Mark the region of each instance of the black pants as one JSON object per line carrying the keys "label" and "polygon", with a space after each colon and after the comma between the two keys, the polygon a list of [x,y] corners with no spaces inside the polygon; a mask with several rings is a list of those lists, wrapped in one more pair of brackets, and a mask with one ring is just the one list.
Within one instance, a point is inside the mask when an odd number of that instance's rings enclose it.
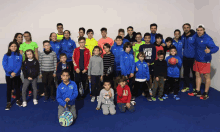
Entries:
{"label": "black pants", "polygon": [[11,102],[11,95],[12,87],[14,86],[16,93],[16,100],[20,100],[20,81],[19,83],[20,79],[20,76],[16,76],[12,78],[10,76],[6,76],[7,90],[7,102]]}
{"label": "black pants", "polygon": [[[86,83],[88,76],[86,71],[86,73],[82,73],[83,70],[80,70],[80,73],[76,73],[75,71],[75,81],[77,85],[78,91],[78,97],[81,97],[81,95],[79,91],[80,86],[80,82],[82,82],[84,93],[85,94],[86,87]],[[83,94],[82,96],[84,96]]]}
{"label": "black pants", "polygon": [[48,88],[48,86],[50,90],[50,94],[51,98],[54,98],[54,86],[55,88],[54,81],[53,73],[55,72],[52,71],[42,71],[42,80],[44,87],[45,97],[48,98],[49,97],[48,90],[49,92]]}
{"label": "black pants", "polygon": [[139,96],[138,95],[138,89],[141,88],[141,90],[145,93],[146,97],[150,97],[149,90],[146,80],[145,82],[141,82],[135,81],[134,88],[132,92],[132,95],[135,97]]}
{"label": "black pants", "polygon": [[196,88],[195,79],[196,81],[195,71],[193,71],[194,60],[195,62],[194,58],[189,58],[183,57],[183,66],[184,70],[183,68],[184,72],[184,87],[189,87],[190,81],[190,69],[192,71],[193,77],[193,88]]}
{"label": "black pants", "polygon": [[100,79],[101,75],[91,75],[91,92],[92,96],[99,96],[101,90],[100,81],[101,83]]}
{"label": "black pants", "polygon": [[178,95],[179,89],[180,88],[179,81],[181,79],[177,78],[167,77],[167,79],[165,83],[164,90],[164,94],[167,94],[168,96],[169,92],[174,91],[174,95]]}

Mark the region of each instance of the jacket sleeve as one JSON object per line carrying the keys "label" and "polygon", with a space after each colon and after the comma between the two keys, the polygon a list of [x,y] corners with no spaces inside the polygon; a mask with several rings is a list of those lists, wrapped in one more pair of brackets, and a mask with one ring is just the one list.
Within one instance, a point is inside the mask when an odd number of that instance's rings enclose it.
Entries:
{"label": "jacket sleeve", "polygon": [[153,63],[156,57],[156,50],[155,45],[152,49],[152,61],[149,63]]}
{"label": "jacket sleeve", "polygon": [[113,103],[114,101],[114,91],[111,87],[110,91],[111,90],[112,97],[110,98]]}
{"label": "jacket sleeve", "polygon": [[154,65],[153,69],[154,67],[154,76],[157,77],[158,77],[158,69],[157,71],[158,67],[157,61],[155,61]]}
{"label": "jacket sleeve", "polygon": [[73,92],[70,98],[70,102],[71,101],[75,100],[78,95],[78,91],[76,83],[74,81],[73,86],[74,84],[73,88]]}
{"label": "jacket sleeve", "polygon": [[91,75],[92,63],[91,58],[89,61],[88,74],[89,77]]}
{"label": "jacket sleeve", "polygon": [[57,57],[56,52],[53,57],[54,57],[54,74],[56,74],[56,70],[57,62]]}
{"label": "jacket sleeve", "polygon": [[40,70],[39,74],[42,75],[42,54],[40,52],[39,58],[39,62]]}
{"label": "jacket sleeve", "polygon": [[214,40],[210,38],[210,39],[207,46],[210,50],[210,54],[216,53],[219,49],[219,47],[215,45],[214,41],[212,41]]}
{"label": "jacket sleeve", "polygon": [[123,76],[127,76],[125,70],[124,62],[123,57],[124,56],[120,56],[120,61],[121,73]]}
{"label": "jacket sleeve", "polygon": [[150,79],[149,69],[148,65],[145,67],[146,69],[147,81],[151,80]]}
{"label": "jacket sleeve", "polygon": [[57,92],[56,99],[59,104],[60,105],[64,107],[66,104],[65,100],[62,99],[62,95],[60,91],[60,88],[63,86],[59,85],[57,89]]}
{"label": "jacket sleeve", "polygon": [[17,74],[15,75],[17,75],[21,68],[22,64],[22,55],[20,53],[19,58],[19,60],[16,64],[16,68],[13,72]]}
{"label": "jacket sleeve", "polygon": [[179,56],[177,57],[178,61],[177,65],[179,69],[182,67],[182,61],[180,57]]}
{"label": "jacket sleeve", "polygon": [[131,93],[130,88],[128,88],[128,96],[127,103],[130,103],[131,97],[132,96]]}
{"label": "jacket sleeve", "polygon": [[165,77],[163,78],[167,78],[167,64],[165,60]]}
{"label": "jacket sleeve", "polygon": [[168,63],[170,62],[168,62],[170,58],[171,57],[167,57],[166,59],[167,65],[167,67],[170,67],[172,65]]}
{"label": "jacket sleeve", "polygon": [[112,71],[114,68],[114,63],[115,57],[112,53],[111,56],[111,63]]}
{"label": "jacket sleeve", "polygon": [[75,72],[78,67],[79,69],[79,65],[77,64],[76,63],[75,58],[76,60],[75,56],[76,58],[76,49],[75,51],[74,49],[72,58],[74,66],[74,68]]}
{"label": "jacket sleeve", "polygon": [[119,87],[121,86],[117,86],[117,93],[119,98],[122,98],[123,96],[123,89],[121,88]]}
{"label": "jacket sleeve", "polygon": [[103,96],[102,91],[101,89],[99,96],[99,98],[97,108],[100,108],[102,100],[103,100]]}
{"label": "jacket sleeve", "polygon": [[26,77],[27,79],[27,72],[26,65],[26,61],[22,62],[22,68],[21,68],[25,79]]}
{"label": "jacket sleeve", "polygon": [[135,61],[133,57],[132,60],[133,64],[132,62],[132,68],[131,73],[134,73],[135,71]]}
{"label": "jacket sleeve", "polygon": [[[83,68],[86,70],[88,70],[90,61],[91,55],[89,50],[87,56],[88,61],[87,62],[86,67]],[[85,64],[85,61],[84,62]]]}
{"label": "jacket sleeve", "polygon": [[39,74],[39,63],[37,59],[36,62],[36,70],[35,68],[36,72],[35,78],[37,78]]}
{"label": "jacket sleeve", "polygon": [[6,73],[10,74],[12,71],[8,65],[8,56],[5,54],[3,58],[2,63],[4,69]]}
{"label": "jacket sleeve", "polygon": [[103,75],[103,69],[104,71],[103,64],[103,59],[101,58],[100,68],[101,74],[102,77]]}

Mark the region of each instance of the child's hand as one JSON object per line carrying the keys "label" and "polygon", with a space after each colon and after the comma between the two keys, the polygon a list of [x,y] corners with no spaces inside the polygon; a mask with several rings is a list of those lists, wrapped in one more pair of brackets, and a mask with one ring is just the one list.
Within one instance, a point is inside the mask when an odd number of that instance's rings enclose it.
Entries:
{"label": "child's hand", "polygon": [[167,45],[164,43],[162,43],[161,46],[165,47]]}
{"label": "child's hand", "polygon": [[89,81],[91,78],[91,76],[88,76]]}
{"label": "child's hand", "polygon": [[131,78],[135,76],[134,75],[132,72],[130,75]]}
{"label": "child's hand", "polygon": [[109,93],[108,93],[111,99],[112,95],[111,91],[110,90]]}
{"label": "child's hand", "polygon": [[11,75],[13,77],[17,76],[16,75],[16,73],[12,72]]}
{"label": "child's hand", "polygon": [[127,90],[123,90],[123,96],[128,96],[128,91]]}
{"label": "child's hand", "polygon": [[84,69],[82,72],[83,74],[86,73],[87,70]]}
{"label": "child's hand", "polygon": [[163,80],[166,81],[166,79]]}
{"label": "child's hand", "polygon": [[28,77],[28,80],[32,80],[32,78],[30,77]]}
{"label": "child's hand", "polygon": [[138,68],[136,66],[136,71],[138,71]]}
{"label": "child's hand", "polygon": [[129,108],[130,108],[131,104],[130,106],[130,103],[126,103],[126,107]]}
{"label": "child's hand", "polygon": [[96,110],[100,110],[101,109],[97,107]]}
{"label": "child's hand", "polygon": [[80,71],[78,67],[76,70],[77,73],[80,73]]}
{"label": "child's hand", "polygon": [[149,67],[150,64],[151,63],[147,63]]}
{"label": "child's hand", "polygon": [[56,74],[53,74],[53,77],[56,77]]}
{"label": "child's hand", "polygon": [[103,76],[102,77],[101,75],[100,80],[103,81]]}
{"label": "child's hand", "polygon": [[206,47],[205,52],[206,53],[210,53],[210,49]]}
{"label": "child's hand", "polygon": [[66,108],[66,105],[63,107]]}
{"label": "child's hand", "polygon": [[159,81],[159,77],[156,77],[156,81]]}
{"label": "child's hand", "polygon": [[70,100],[71,99],[67,98],[66,97],[65,102],[69,102]]}
{"label": "child's hand", "polygon": [[39,75],[39,78],[42,78],[42,75]]}

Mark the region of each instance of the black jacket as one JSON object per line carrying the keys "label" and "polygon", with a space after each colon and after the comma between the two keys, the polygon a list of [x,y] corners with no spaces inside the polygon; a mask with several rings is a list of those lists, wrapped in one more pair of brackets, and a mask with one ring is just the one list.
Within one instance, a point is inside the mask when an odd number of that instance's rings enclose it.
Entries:
{"label": "black jacket", "polygon": [[39,64],[38,60],[35,59],[31,61],[25,60],[22,65],[22,69],[24,76],[25,80],[26,79],[29,77],[31,77],[33,79],[38,77],[39,73]]}
{"label": "black jacket", "polygon": [[135,40],[136,36],[136,32],[133,32],[133,35],[131,39],[128,33],[125,37],[125,38],[131,42],[136,42],[136,38]]}
{"label": "black jacket", "polygon": [[155,60],[154,65],[154,76],[157,77],[161,76],[165,78],[167,77],[167,64],[166,60],[162,60],[161,62],[158,58],[158,60]]}
{"label": "black jacket", "polygon": [[[61,73],[63,69],[62,68],[62,62],[59,62],[57,65],[57,69],[56,74],[58,79],[61,79]],[[71,67],[69,63],[66,63],[66,69],[70,70],[68,71],[71,72]]]}

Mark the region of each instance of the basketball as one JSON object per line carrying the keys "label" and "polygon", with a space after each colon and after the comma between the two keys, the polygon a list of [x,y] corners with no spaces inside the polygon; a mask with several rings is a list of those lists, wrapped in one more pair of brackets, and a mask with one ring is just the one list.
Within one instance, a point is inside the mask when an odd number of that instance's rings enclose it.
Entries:
{"label": "basketball", "polygon": [[173,57],[168,60],[168,61],[171,65],[175,65],[176,63],[176,58]]}

